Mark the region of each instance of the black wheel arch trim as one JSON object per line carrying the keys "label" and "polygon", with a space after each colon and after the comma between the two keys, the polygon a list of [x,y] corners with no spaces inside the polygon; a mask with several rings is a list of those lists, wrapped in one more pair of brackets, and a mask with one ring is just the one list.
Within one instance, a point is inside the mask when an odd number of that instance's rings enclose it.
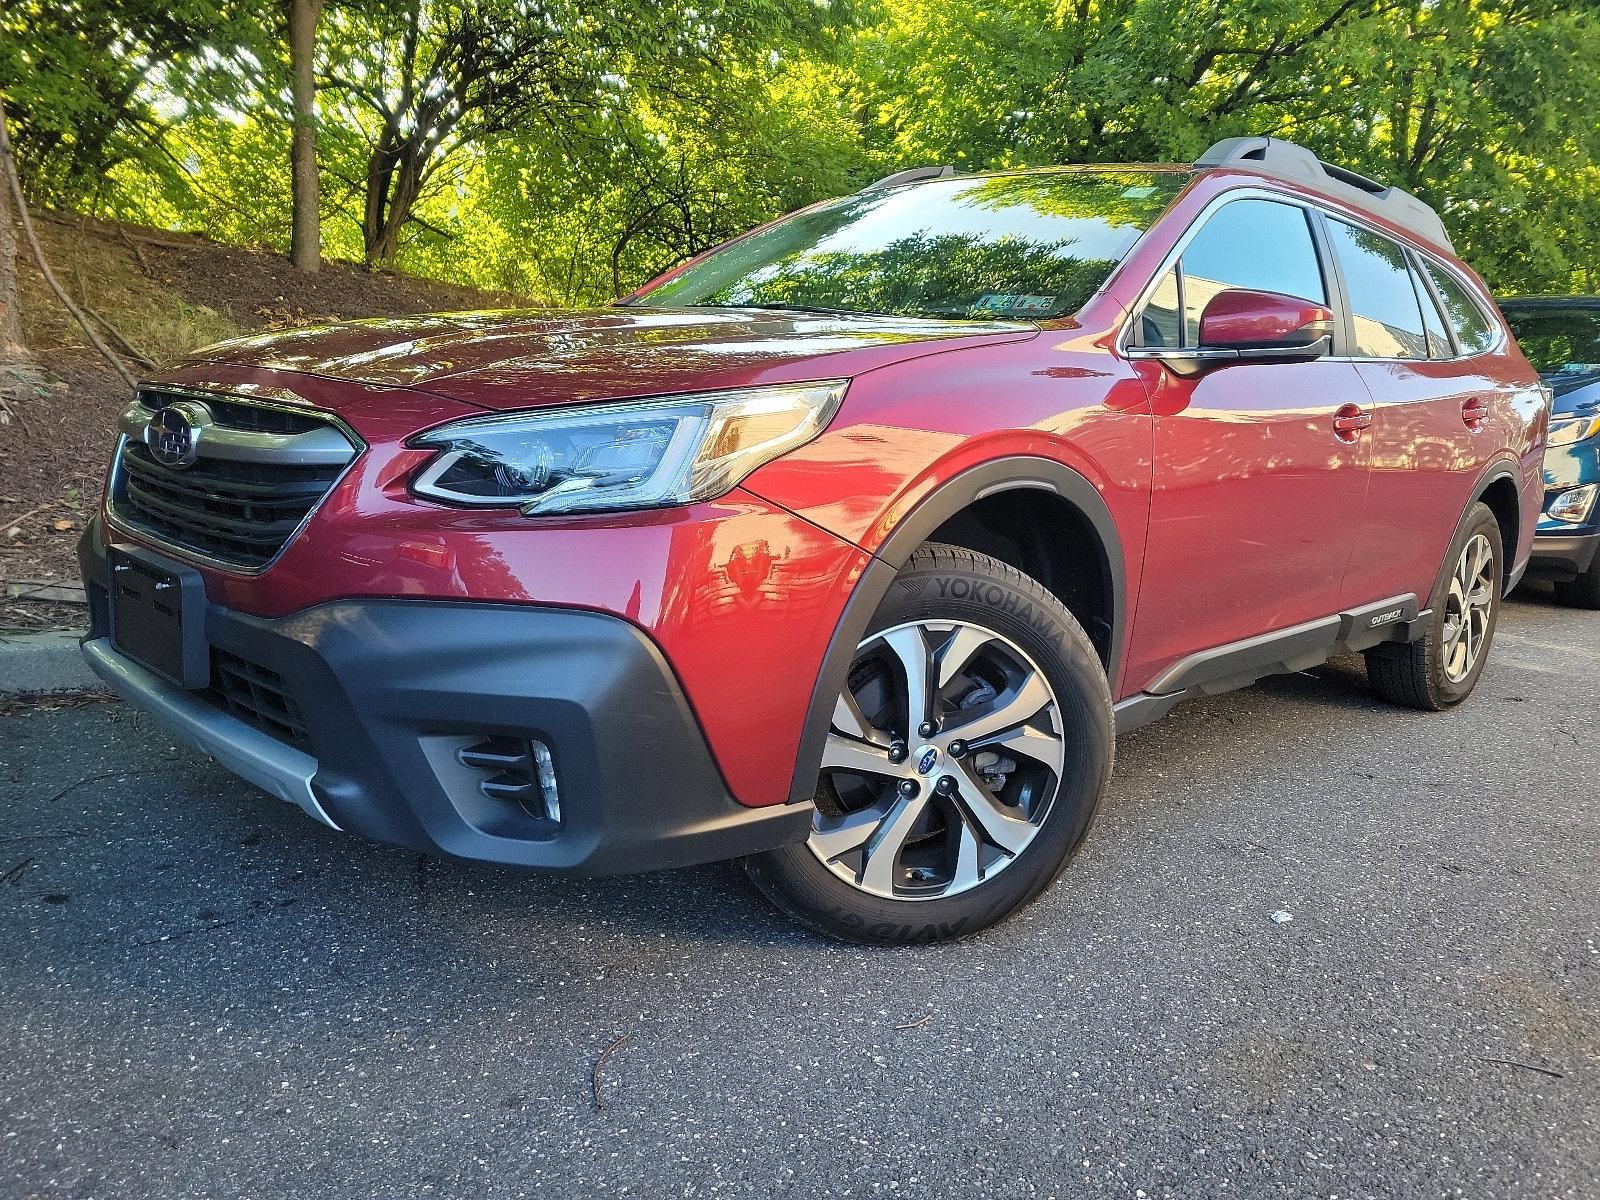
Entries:
{"label": "black wheel arch trim", "polygon": [[1030,456],[1016,456],[989,461],[958,474],[922,500],[894,526],[873,553],[849,597],[828,646],[807,710],[790,795],[791,802],[810,801],[815,794],[824,745],[831,723],[833,707],[865,630],[896,578],[901,565],[944,524],[967,507],[990,496],[1011,490],[1037,490],[1055,494],[1075,508],[1093,528],[1100,546],[1105,577],[1109,581],[1111,621],[1107,673],[1113,692],[1120,674],[1126,611],[1126,572],[1121,539],[1111,512],[1098,488],[1086,476],[1054,460]]}
{"label": "black wheel arch trim", "polygon": [[[1501,571],[1505,592],[1510,592],[1526,570],[1532,547],[1530,538],[1527,545],[1522,545],[1521,531],[1522,499],[1520,475],[1513,460],[1501,458],[1490,464],[1478,481],[1451,535],[1452,545],[1469,518],[1475,506],[1498,481],[1505,479],[1511,483],[1516,500],[1517,520],[1514,524],[1519,544],[1504,548],[1506,560]],[[1448,568],[1448,560],[1441,568],[1441,573]]]}

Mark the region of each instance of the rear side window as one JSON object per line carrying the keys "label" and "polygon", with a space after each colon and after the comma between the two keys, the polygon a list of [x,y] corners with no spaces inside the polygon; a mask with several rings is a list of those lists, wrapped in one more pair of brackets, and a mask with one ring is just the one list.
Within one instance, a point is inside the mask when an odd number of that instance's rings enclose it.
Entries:
{"label": "rear side window", "polygon": [[1221,290],[1233,288],[1267,291],[1327,304],[1327,290],[1305,211],[1298,206],[1253,198],[1232,201],[1213,214],[1186,247],[1177,265],[1160,280],[1147,305],[1139,327],[1142,344],[1159,347],[1195,347],[1198,343],[1199,321],[1207,303]]}
{"label": "rear side window", "polygon": [[1454,277],[1424,260],[1424,268],[1438,293],[1463,354],[1468,355],[1487,351],[1496,343],[1495,329],[1478,303]]}
{"label": "rear side window", "polygon": [[1393,359],[1421,359],[1429,356],[1421,309],[1403,248],[1383,236],[1336,219],[1328,219],[1328,229],[1345,278],[1354,325],[1356,355],[1367,357]]}

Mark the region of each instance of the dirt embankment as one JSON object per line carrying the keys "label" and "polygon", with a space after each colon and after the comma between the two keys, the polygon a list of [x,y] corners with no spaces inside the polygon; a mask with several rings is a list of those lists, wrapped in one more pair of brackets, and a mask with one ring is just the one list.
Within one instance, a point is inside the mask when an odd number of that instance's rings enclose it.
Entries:
{"label": "dirt embankment", "polygon": [[[33,218],[56,276],[78,303],[113,325],[131,348],[158,364],[199,346],[240,334],[336,319],[528,305],[527,299],[329,261],[314,277],[297,272],[283,256],[268,249],[222,245],[201,237],[73,217],[38,214]],[[127,398],[127,386],[111,367],[88,350],[85,337],[48,291],[24,249],[19,262],[25,332],[35,360],[27,368],[0,364],[0,443],[0,634],[76,623],[76,613],[56,602],[13,596],[20,581],[76,581],[75,540],[97,499],[112,446],[115,420]]]}

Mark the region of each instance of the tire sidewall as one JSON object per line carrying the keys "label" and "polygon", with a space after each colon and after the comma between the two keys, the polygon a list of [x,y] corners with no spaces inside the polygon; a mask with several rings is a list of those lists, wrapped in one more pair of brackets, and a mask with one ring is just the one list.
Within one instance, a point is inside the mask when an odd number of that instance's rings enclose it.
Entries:
{"label": "tire sidewall", "polygon": [[1590,610],[1600,609],[1600,562],[1597,563],[1571,581],[1558,582],[1553,587],[1558,602],[1568,607]]}
{"label": "tire sidewall", "polygon": [[[1452,706],[1465,700],[1472,692],[1485,668],[1492,648],[1503,598],[1505,571],[1503,538],[1499,522],[1487,505],[1476,501],[1452,542],[1433,595],[1434,618],[1429,622],[1427,637],[1427,669],[1429,686],[1442,706]],[[1445,671],[1443,636],[1449,587],[1462,551],[1474,534],[1483,533],[1488,539],[1494,555],[1492,578],[1493,595],[1485,640],[1474,665],[1465,678],[1458,683],[1450,681]]]}
{"label": "tire sidewall", "polygon": [[932,556],[918,555],[900,572],[869,624],[866,638],[900,624],[933,620],[967,621],[1010,639],[1030,657],[1055,692],[1068,765],[1040,828],[1018,859],[981,884],[955,896],[922,900],[891,900],[854,889],[822,864],[805,844],[784,847],[749,860],[750,871],[762,889],[794,917],[831,935],[867,942],[943,941],[979,932],[1032,900],[1057,876],[1085,836],[1110,775],[1114,754],[1112,707],[1103,667],[1082,629],[1061,604],[1026,577],[985,556],[938,546]]}

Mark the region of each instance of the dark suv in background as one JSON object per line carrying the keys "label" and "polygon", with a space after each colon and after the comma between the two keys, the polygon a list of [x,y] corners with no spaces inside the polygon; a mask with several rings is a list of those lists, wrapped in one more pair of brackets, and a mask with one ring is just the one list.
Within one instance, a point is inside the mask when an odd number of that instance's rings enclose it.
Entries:
{"label": "dark suv in background", "polygon": [[357,323],[235,341],[144,382],[128,405],[102,511],[81,545],[94,622],[84,652],[104,679],[226,765],[329,826],[423,849],[553,871],[634,871],[739,855],[764,893],[796,918],[833,935],[879,942],[928,940],[980,931],[1040,894],[1084,838],[1111,771],[1114,738],[1193,698],[1361,650],[1377,693],[1412,708],[1444,710],[1470,695],[1488,658],[1502,593],[1522,575],[1541,508],[1547,399],[1476,275],[1455,257],[1440,218],[1413,197],[1322,162],[1301,147],[1259,137],[1221,142],[1194,166],[1074,168],[964,176],[940,168],[905,173],[746,234],[599,312],[481,313]]}
{"label": "dark suv in background", "polygon": [[1557,598],[1574,607],[1600,609],[1600,297],[1515,298],[1503,302],[1501,308],[1521,347],[1553,392],[1553,410],[1544,465],[1546,497],[1535,539],[1529,577],[1552,580]]}

